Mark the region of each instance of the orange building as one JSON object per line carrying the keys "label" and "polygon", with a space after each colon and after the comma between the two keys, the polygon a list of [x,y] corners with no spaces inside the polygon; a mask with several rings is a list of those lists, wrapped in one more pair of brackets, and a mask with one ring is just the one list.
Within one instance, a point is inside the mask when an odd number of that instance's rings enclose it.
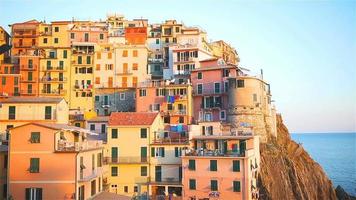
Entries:
{"label": "orange building", "polygon": [[10,129],[9,156],[8,198],[36,200],[48,199],[72,199],[81,200],[88,199],[100,193],[103,189],[103,155],[103,150],[102,141],[88,139],[89,134],[87,130],[63,124],[39,123],[30,123]]}
{"label": "orange building", "polygon": [[145,44],[147,39],[147,27],[126,27],[125,30],[125,36],[126,44],[130,44],[134,45],[141,44]]}
{"label": "orange building", "polygon": [[17,68],[12,64],[1,64],[0,67],[0,97],[3,96],[18,96],[19,94],[20,79],[20,75]]}

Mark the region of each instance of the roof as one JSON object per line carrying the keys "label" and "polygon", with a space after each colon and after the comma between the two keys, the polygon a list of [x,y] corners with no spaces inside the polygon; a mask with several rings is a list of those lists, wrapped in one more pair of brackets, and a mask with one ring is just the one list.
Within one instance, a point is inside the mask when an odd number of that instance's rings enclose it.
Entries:
{"label": "roof", "polygon": [[10,97],[0,101],[2,103],[58,103],[62,101],[63,99],[64,98],[60,98],[42,97]]}
{"label": "roof", "polygon": [[91,122],[108,122],[109,120],[109,116],[97,116],[88,120],[86,121]]}
{"label": "roof", "polygon": [[136,112],[113,112],[110,116],[109,121],[109,125],[112,126],[120,126],[139,125],[151,125],[154,121],[155,119],[158,115],[158,113],[137,112]]}
{"label": "roof", "polygon": [[35,125],[40,126],[51,129],[56,130],[65,130],[72,131],[83,132],[94,135],[98,135],[97,134],[89,131],[89,130],[74,126],[71,126],[67,124],[48,123],[43,122],[33,122],[25,124],[9,129],[11,130],[28,125]]}
{"label": "roof", "polygon": [[214,66],[204,67],[198,68],[191,70],[192,72],[199,71],[207,71],[211,70],[226,69],[231,69],[236,68],[237,70],[237,67],[236,66],[228,65],[225,65],[221,66]]}
{"label": "roof", "polygon": [[209,58],[204,60],[198,61],[201,62],[205,62],[214,61],[220,59],[217,57],[212,57],[214,58]]}

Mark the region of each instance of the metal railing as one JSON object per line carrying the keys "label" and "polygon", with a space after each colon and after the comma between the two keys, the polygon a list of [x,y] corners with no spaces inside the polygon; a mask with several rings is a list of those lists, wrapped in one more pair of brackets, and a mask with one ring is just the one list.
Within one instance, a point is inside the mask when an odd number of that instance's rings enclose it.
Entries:
{"label": "metal railing", "polygon": [[189,142],[189,138],[188,137],[184,137],[182,138],[158,138],[153,140],[153,143],[156,144],[187,144]]}
{"label": "metal railing", "polygon": [[119,156],[121,157],[105,157],[104,159],[104,163],[111,164],[128,164],[143,163],[147,163],[148,161],[148,157],[133,156],[129,156],[123,157]]}
{"label": "metal railing", "polygon": [[102,141],[90,141],[78,142],[74,142],[62,140],[58,140],[57,143],[56,151],[63,152],[76,152],[86,150],[95,149],[103,147],[103,145]]}

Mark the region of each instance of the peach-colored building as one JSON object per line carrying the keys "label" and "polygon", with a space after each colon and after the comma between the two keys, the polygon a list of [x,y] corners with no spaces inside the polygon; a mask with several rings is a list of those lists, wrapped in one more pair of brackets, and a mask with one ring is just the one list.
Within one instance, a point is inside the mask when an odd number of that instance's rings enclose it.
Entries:
{"label": "peach-colored building", "polygon": [[10,129],[9,156],[9,160],[8,197],[15,199],[27,199],[31,200],[54,199],[72,199],[81,200],[88,199],[100,193],[103,189],[103,148],[102,141],[89,139],[90,134],[87,130],[63,124],[39,123],[30,123]]}
{"label": "peach-colored building", "polygon": [[230,199],[243,200],[258,199],[256,182],[257,172],[259,165],[259,137],[254,135],[251,127],[245,127],[233,128],[228,124],[217,122],[205,122],[198,125],[191,125],[193,126],[189,135],[191,139],[191,143],[192,149],[186,151],[182,158],[183,178],[183,200],[214,199],[218,199],[225,200]]}
{"label": "peach-colored building", "polygon": [[18,96],[19,94],[20,79],[20,75],[18,70],[17,67],[12,64],[2,63],[4,64],[0,64],[0,97],[3,96]]}

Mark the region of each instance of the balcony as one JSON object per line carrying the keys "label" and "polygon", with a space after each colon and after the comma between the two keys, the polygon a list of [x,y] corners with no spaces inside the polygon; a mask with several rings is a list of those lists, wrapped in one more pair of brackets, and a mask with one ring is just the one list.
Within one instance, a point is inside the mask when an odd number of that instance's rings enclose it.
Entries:
{"label": "balcony", "polygon": [[37,95],[37,91],[35,90],[21,90],[20,92],[20,96],[33,96]]}
{"label": "balcony", "polygon": [[19,48],[30,48],[36,46],[36,44],[34,43],[14,43],[14,45],[13,43],[14,47]]}
{"label": "balcony", "polygon": [[59,96],[66,95],[66,90],[61,89],[61,90],[56,89],[54,90],[49,90],[43,89],[42,91],[41,89],[41,94],[46,95],[52,95],[54,96],[61,95]]}
{"label": "balcony", "polygon": [[104,163],[111,164],[143,164],[148,163],[148,157],[130,156],[128,157],[119,157],[115,158],[111,157],[105,157],[104,159]]}
{"label": "balcony", "polygon": [[195,87],[193,91],[193,95],[196,96],[214,95],[226,95],[227,93],[227,88],[225,88],[224,83],[225,82],[219,82],[220,84],[219,86],[215,87],[215,83],[206,83],[202,84],[202,88],[200,90],[197,85]]}
{"label": "balcony", "polygon": [[115,73],[117,74],[115,75],[131,75],[134,73],[130,70],[124,70],[120,72]]}
{"label": "balcony", "polygon": [[67,78],[66,77],[62,78],[56,78],[46,77],[42,77],[41,82],[46,83],[62,83],[67,81]]}
{"label": "balcony", "polygon": [[48,66],[44,68],[43,71],[50,71],[57,72],[55,71],[62,72],[64,71],[64,67],[62,66],[60,66],[56,67]]}
{"label": "balcony", "polygon": [[86,175],[85,176],[82,170],[80,173],[80,174],[78,182],[86,182],[90,181],[95,178],[100,177],[103,175],[104,171],[102,167],[97,167],[99,168],[95,168],[90,174]]}
{"label": "balcony", "polygon": [[188,70],[176,70],[175,72],[174,70],[174,75],[182,75],[186,76],[191,74],[192,73]]}
{"label": "balcony", "polygon": [[180,115],[187,115],[187,110],[183,109],[181,110],[170,110],[162,112],[163,115],[165,116]]}
{"label": "balcony", "polygon": [[74,90],[87,90],[91,91],[93,87],[93,85],[74,85]]}
{"label": "balcony", "polygon": [[90,141],[78,142],[74,142],[62,140],[58,140],[57,143],[56,149],[54,149],[58,152],[78,152],[88,150],[98,149],[103,148],[103,144],[102,141]]}
{"label": "balcony", "polygon": [[21,82],[24,83],[33,83],[38,82],[36,80],[32,78],[33,79],[24,78],[26,77],[21,77]]}
{"label": "balcony", "polygon": [[170,144],[174,145],[179,144],[189,144],[189,138],[187,137],[184,137],[180,138],[158,138],[153,140],[153,144],[157,145],[164,144]]}
{"label": "balcony", "polygon": [[35,71],[37,69],[37,65],[21,65],[20,68],[22,71]]}
{"label": "balcony", "polygon": [[187,156],[187,157],[191,156],[200,157],[240,157],[242,158],[246,156],[248,151],[251,151],[248,153],[249,157],[254,150],[255,149],[246,150],[239,152],[241,151],[234,151],[230,150],[226,151],[225,152],[218,149],[210,150],[206,149],[200,150],[189,149],[187,150],[182,152],[183,154],[183,156]]}
{"label": "balcony", "polygon": [[161,57],[160,59],[154,58],[148,58],[148,63],[163,63],[164,61]]}
{"label": "balcony", "polygon": [[198,58],[192,57],[187,57],[179,59],[178,59],[174,61],[174,64],[182,64],[187,63],[194,62],[198,61]]}
{"label": "balcony", "polygon": [[34,38],[38,36],[36,33],[36,29],[35,28],[32,30],[24,31],[20,30],[22,31],[18,30],[14,30],[13,35],[13,37],[23,37]]}

